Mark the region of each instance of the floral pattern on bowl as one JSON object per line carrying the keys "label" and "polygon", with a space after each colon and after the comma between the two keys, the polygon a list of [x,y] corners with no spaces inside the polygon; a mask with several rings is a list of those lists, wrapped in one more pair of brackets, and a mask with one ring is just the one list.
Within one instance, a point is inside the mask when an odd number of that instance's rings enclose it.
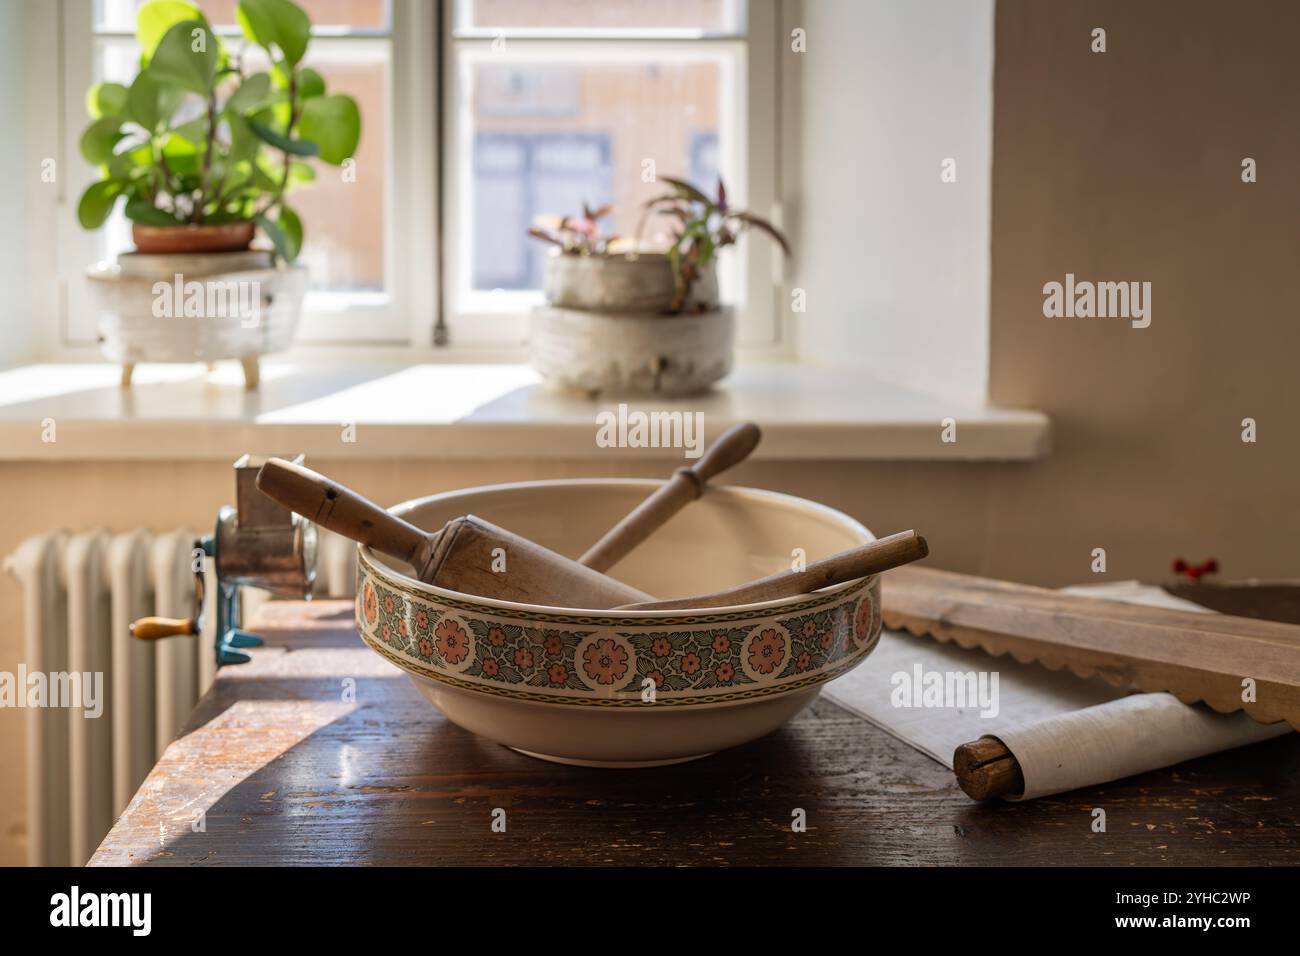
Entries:
{"label": "floral pattern on bowl", "polygon": [[464,688],[521,699],[573,705],[636,706],[656,704],[699,704],[752,698],[820,684],[848,670],[873,649],[880,633],[880,577],[768,608],[687,612],[659,617],[604,613],[519,611],[462,598],[424,596],[362,556],[359,562],[356,615],[359,631],[369,646],[408,672]]}

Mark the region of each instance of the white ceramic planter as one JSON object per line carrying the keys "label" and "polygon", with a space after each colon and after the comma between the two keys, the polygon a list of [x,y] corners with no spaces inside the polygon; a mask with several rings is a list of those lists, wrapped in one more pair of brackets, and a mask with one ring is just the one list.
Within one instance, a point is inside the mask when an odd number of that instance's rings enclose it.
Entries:
{"label": "white ceramic planter", "polygon": [[[665,254],[649,252],[632,255],[595,256],[566,255],[556,252],[548,259],[544,282],[544,294],[549,305],[563,308],[622,313],[666,313],[671,311],[676,290],[670,261]],[[681,312],[715,310],[718,306],[718,279],[711,262],[693,283]]]}
{"label": "white ceramic planter", "polygon": [[134,365],[141,362],[213,362],[232,358],[242,361],[247,387],[258,385],[258,357],[285,349],[291,344],[306,292],[308,271],[302,266],[273,268],[269,252],[247,251],[226,253],[159,255],[123,254],[116,264],[101,263],[86,272],[100,315],[101,346],[106,357],[123,365],[123,384],[129,384]]}
{"label": "white ceramic planter", "polygon": [[650,313],[609,313],[544,306],[532,311],[529,342],[531,364],[547,381],[593,394],[684,395],[702,391],[726,376],[731,371],[733,356],[734,318],[731,308],[693,314],[665,315]]}

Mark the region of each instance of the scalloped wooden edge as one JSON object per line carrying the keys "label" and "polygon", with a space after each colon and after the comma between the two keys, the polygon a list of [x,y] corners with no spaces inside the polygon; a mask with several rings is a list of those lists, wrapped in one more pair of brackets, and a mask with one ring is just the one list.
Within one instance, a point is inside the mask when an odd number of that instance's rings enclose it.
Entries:
{"label": "scalloped wooden edge", "polygon": [[[978,616],[980,609],[974,601],[963,607],[962,594],[992,594],[1007,607],[1014,606],[1017,590],[1039,602],[1054,592],[922,568],[896,570],[885,576],[882,617],[886,627],[969,649],[978,649],[994,657],[1008,656],[1021,663],[1035,663],[1055,672],[1064,669],[1081,678],[1099,677],[1116,687],[1133,687],[1141,691],[1170,693],[1185,704],[1203,703],[1221,714],[1243,711],[1262,724],[1286,721],[1293,729],[1300,730],[1300,682],[1282,682],[1224,670],[1215,670],[1103,648],[1080,647],[1077,634],[1069,644],[1056,641],[1049,635],[1021,635],[1001,633],[951,619],[955,616]],[[911,603],[924,604],[926,595],[941,593],[947,580],[957,583],[940,614],[905,606]],[[1247,703],[1241,700],[1241,681],[1247,677],[1256,680],[1256,701]],[[1300,627],[1296,627],[1297,660],[1300,664]],[[1113,612],[1115,603],[1096,600],[1108,610]],[[908,581],[922,590],[909,594]],[[1094,599],[1071,598],[1070,605]],[[1217,615],[1218,620],[1237,620]]]}

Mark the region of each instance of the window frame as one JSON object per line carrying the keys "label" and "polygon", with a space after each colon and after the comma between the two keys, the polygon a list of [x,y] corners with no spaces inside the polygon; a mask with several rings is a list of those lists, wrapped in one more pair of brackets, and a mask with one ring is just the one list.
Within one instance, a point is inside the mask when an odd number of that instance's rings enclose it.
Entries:
{"label": "window frame", "polygon": [[[431,341],[435,319],[437,278],[434,236],[436,229],[436,189],[426,185],[428,168],[438,169],[431,121],[418,122],[418,117],[434,115],[436,91],[434,69],[419,38],[436,36],[436,19],[430,6],[420,0],[389,0],[390,22],[387,30],[362,28],[346,33],[328,28],[313,31],[313,45],[384,52],[387,61],[385,93],[389,110],[384,151],[387,170],[358,169],[359,175],[382,175],[384,180],[384,291],[380,293],[308,293],[295,342],[305,345],[408,344]],[[84,92],[94,81],[97,45],[101,40],[131,39],[130,31],[98,30],[94,20],[94,0],[59,0],[60,47],[64,58],[60,75],[63,134],[63,168],[70,171],[60,224],[61,270],[66,285],[60,308],[58,343],[62,350],[78,350],[93,345],[93,339],[75,335],[71,315],[94,313],[88,293],[77,275],[85,265],[102,257],[101,234],[82,231],[71,213],[82,190],[94,180],[95,171],[79,157],[76,145],[85,123]],[[422,254],[433,268],[411,270],[410,256]]]}
{"label": "window frame", "polygon": [[[489,45],[499,31],[481,31],[483,36],[454,37],[455,0],[391,0],[389,33],[359,29],[349,36],[327,29],[314,33],[313,43],[389,44],[385,270],[387,303],[350,306],[341,311],[304,308],[296,345],[432,349],[441,360],[521,357],[531,295],[523,294],[514,310],[456,313],[450,285],[462,246],[453,237],[468,224],[460,214],[455,157],[459,156],[454,105],[458,90],[456,44]],[[780,62],[777,28],[780,2],[732,1],[742,35],[631,37],[611,31],[580,31],[578,38],[550,36],[550,31],[524,31],[508,40],[537,50],[577,47],[588,53],[598,46],[702,54],[708,46],[724,44],[737,52],[733,94],[740,175],[728,188],[739,202],[781,224],[778,145]],[[61,57],[51,103],[60,116],[58,158],[64,176],[55,213],[59,252],[60,293],[33,336],[42,356],[83,359],[96,343],[71,336],[70,315],[92,308],[81,272],[99,257],[99,232],[87,233],[75,222],[76,201],[95,173],[79,156],[77,144],[85,124],[84,95],[93,80],[95,43],[94,0],[56,0],[49,12]],[[788,337],[782,315],[783,258],[763,241],[740,244],[746,280],[737,315],[738,341],[764,354],[782,351]]]}
{"label": "window frame", "polygon": [[[550,58],[570,52],[576,57],[616,60],[618,56],[649,56],[657,52],[684,59],[711,58],[720,50],[732,54],[735,70],[723,70],[721,99],[733,109],[730,132],[737,149],[736,172],[728,183],[729,193],[742,204],[781,225],[778,182],[779,59],[777,49],[778,0],[762,2],[731,1],[731,15],[738,26],[738,33],[701,34],[690,30],[639,31],[458,28],[458,2],[446,0],[443,4],[442,82],[443,238],[445,245],[440,332],[454,346],[521,348],[526,338],[528,309],[541,301],[537,293],[516,292],[476,293],[462,304],[461,279],[469,275],[468,257],[473,250],[468,209],[472,197],[466,178],[468,155],[462,147],[468,129],[462,118],[463,75],[472,64],[491,55],[492,44],[500,37],[513,47],[512,56]],[[785,338],[779,307],[784,271],[783,259],[762,243],[743,240],[738,249],[743,257],[744,282],[737,304],[737,334],[740,344],[769,349],[780,348]]]}

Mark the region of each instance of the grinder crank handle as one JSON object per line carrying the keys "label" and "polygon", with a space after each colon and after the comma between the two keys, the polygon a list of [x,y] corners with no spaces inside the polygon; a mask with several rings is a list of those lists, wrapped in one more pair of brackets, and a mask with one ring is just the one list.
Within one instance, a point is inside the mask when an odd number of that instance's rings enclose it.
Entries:
{"label": "grinder crank handle", "polygon": [[[199,570],[194,574],[196,610],[194,615],[188,618],[172,618],[160,616],[149,616],[135,620],[128,627],[129,633],[137,639],[151,641],[180,636],[194,636],[200,633],[205,594],[205,584],[203,572]],[[195,548],[202,548],[202,540],[195,542]]]}
{"label": "grinder crank handle", "polygon": [[182,619],[151,616],[133,621],[129,627],[130,634],[137,639],[152,641],[177,636],[191,636],[199,634],[200,630],[199,622],[193,618]]}
{"label": "grinder crank handle", "polygon": [[436,537],[393,515],[355,492],[312,470],[282,459],[271,458],[262,466],[255,481],[258,489],[277,502],[320,526],[411,564],[420,575],[431,556]]}

